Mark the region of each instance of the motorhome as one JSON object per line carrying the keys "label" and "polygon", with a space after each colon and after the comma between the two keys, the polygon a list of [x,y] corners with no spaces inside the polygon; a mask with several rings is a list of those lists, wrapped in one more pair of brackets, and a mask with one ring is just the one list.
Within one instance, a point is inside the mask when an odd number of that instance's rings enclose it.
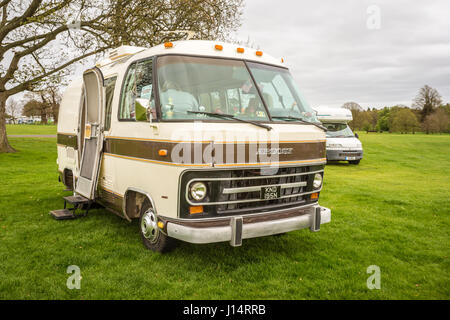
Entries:
{"label": "motorhome", "polygon": [[317,117],[327,129],[326,135],[327,139],[326,147],[327,151],[327,161],[347,161],[351,164],[359,164],[363,156],[362,144],[359,139],[358,134],[352,131],[348,124],[353,118],[350,110],[343,108],[319,107],[314,108],[317,114]]}
{"label": "motorhome", "polygon": [[57,131],[58,168],[61,182],[74,194],[64,197],[64,209],[49,212],[57,219],[69,219],[87,214],[94,206],[102,206],[126,220],[139,219],[139,232],[145,246],[153,251],[168,252],[179,240],[197,244],[229,241],[232,246],[240,246],[243,239],[280,234],[305,228],[316,231],[331,219],[331,210],[318,204],[326,160],[325,131],[302,96],[283,61],[258,50],[222,42],[191,40],[165,43],[151,48],[123,46],[115,50],[67,87],[61,103]]}

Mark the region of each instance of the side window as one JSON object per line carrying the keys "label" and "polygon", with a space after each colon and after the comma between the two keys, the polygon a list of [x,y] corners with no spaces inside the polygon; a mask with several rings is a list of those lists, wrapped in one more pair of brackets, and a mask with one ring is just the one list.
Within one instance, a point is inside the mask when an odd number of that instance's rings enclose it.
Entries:
{"label": "side window", "polygon": [[105,131],[109,131],[111,124],[112,101],[113,99],[115,86],[117,78],[118,77],[110,77],[112,78],[105,79],[105,84],[106,90],[105,96],[106,100],[105,113],[105,125],[104,127]]}
{"label": "side window", "polygon": [[131,65],[126,76],[125,82],[122,93],[119,115],[120,120],[148,121],[156,118],[156,114],[153,90],[152,81],[152,58],[144,61],[138,62]]}

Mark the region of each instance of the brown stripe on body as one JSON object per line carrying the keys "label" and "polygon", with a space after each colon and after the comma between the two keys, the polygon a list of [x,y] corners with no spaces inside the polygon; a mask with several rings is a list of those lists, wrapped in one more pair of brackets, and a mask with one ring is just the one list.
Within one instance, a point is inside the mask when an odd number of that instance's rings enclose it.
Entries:
{"label": "brown stripe on body", "polygon": [[[106,139],[105,147],[104,151],[107,153],[156,161],[191,164],[196,164],[211,163],[211,161],[205,162],[203,158],[203,153],[210,144],[209,142],[201,142],[197,143],[183,142],[152,141],[144,140],[137,140],[117,139]],[[162,149],[167,150],[167,156],[160,156],[158,151]]]}
{"label": "brown stripe on body", "polygon": [[[144,140],[120,138],[106,138],[104,151],[110,154],[168,163],[179,164],[210,164],[213,162],[218,165],[279,162],[287,162],[317,159],[322,159],[326,157],[326,140],[298,142],[293,141],[276,143],[268,143],[264,142],[258,143],[253,142],[247,143],[242,142],[232,143],[226,143],[222,142],[216,143],[206,141],[198,142],[181,142],[177,141],[171,142],[166,140],[160,141],[148,139]],[[162,156],[158,154],[161,149],[167,150],[167,156]]]}
{"label": "brown stripe on body", "polygon": [[57,136],[57,144],[62,145],[76,149],[78,149],[77,135],[76,134],[58,133]]}
{"label": "brown stripe on body", "polygon": [[[110,139],[106,138],[104,151],[112,154],[151,160],[166,162],[177,162],[182,163],[179,161],[172,161],[172,153],[176,151],[175,159],[180,157],[184,159],[185,154],[187,160],[183,163],[194,164],[203,164],[203,153],[206,147],[211,143],[207,142],[194,143],[186,142],[154,141],[130,139]],[[57,138],[57,144],[77,149],[78,145],[77,136],[72,134],[58,133]],[[160,149],[164,149],[168,151],[167,156],[160,156],[158,152]],[[190,154],[188,152],[189,148],[194,148],[196,149],[191,149]]]}
{"label": "brown stripe on body", "polygon": [[97,190],[98,196],[98,200],[104,205],[118,212],[122,212],[123,198],[123,197],[106,189],[101,186],[98,186]]}

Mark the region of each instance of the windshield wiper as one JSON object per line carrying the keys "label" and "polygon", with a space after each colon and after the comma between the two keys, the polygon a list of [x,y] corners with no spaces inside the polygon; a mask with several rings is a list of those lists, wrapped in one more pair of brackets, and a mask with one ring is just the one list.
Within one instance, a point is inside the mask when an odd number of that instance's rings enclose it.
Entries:
{"label": "windshield wiper", "polygon": [[325,131],[325,132],[328,131],[327,128],[317,123],[308,121],[301,118],[289,116],[271,116],[272,118],[277,119],[287,119],[301,121],[302,123],[309,124],[313,125]]}
{"label": "windshield wiper", "polygon": [[269,132],[272,128],[272,127],[256,122],[248,120],[244,120],[236,117],[234,115],[217,113],[202,111],[193,111],[187,110],[188,113],[198,114],[202,114],[214,117],[223,118],[227,118],[231,119],[245,123],[249,123],[259,127],[267,129]]}

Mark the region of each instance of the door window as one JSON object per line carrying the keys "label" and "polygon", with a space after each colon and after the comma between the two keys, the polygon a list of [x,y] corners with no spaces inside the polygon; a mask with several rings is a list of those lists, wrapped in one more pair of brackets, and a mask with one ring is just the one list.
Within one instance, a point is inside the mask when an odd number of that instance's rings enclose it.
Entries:
{"label": "door window", "polygon": [[148,121],[156,118],[156,114],[152,81],[152,59],[138,62],[131,65],[126,76],[125,82],[122,93],[119,115],[119,120],[144,121]]}
{"label": "door window", "polygon": [[110,77],[112,78],[105,79],[105,86],[106,90],[105,95],[106,102],[105,109],[105,131],[109,131],[111,123],[112,102],[114,94],[115,85],[116,83],[117,77]]}

